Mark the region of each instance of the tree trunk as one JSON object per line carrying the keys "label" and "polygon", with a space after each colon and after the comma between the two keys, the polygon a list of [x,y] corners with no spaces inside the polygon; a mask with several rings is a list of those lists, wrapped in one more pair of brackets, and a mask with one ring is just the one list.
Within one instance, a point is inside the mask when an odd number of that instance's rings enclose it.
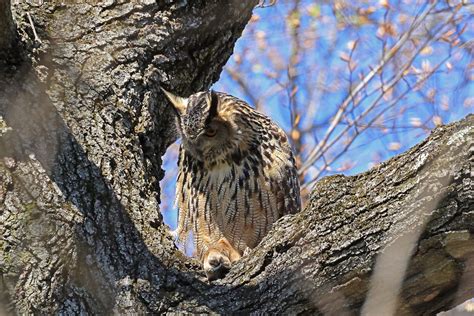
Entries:
{"label": "tree trunk", "polygon": [[189,312],[244,313],[370,313],[428,314],[452,307],[472,295],[474,280],[472,145],[474,116],[438,129],[425,141],[407,152],[365,173],[352,177],[337,176],[325,178],[316,185],[308,205],[303,212],[282,219],[255,250],[236,264],[225,279],[208,284],[196,263],[177,250],[159,212],[159,181],[162,177],[161,156],[175,137],[172,114],[158,86],[185,95],[209,87],[217,78],[257,1],[233,1],[225,5],[216,0],[190,2],[123,4],[110,1],[99,6],[47,4],[37,7],[21,4],[14,8],[21,41],[18,50],[5,57],[7,67],[0,70],[0,312],[85,314]]}

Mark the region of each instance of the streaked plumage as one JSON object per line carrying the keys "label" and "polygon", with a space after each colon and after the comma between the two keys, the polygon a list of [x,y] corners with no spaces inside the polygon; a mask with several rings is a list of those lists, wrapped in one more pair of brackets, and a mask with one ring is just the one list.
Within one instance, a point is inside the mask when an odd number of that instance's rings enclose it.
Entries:
{"label": "streaked plumage", "polygon": [[254,248],[267,233],[274,222],[284,215],[298,212],[300,208],[299,184],[292,151],[284,132],[266,116],[258,112],[241,100],[226,94],[212,91],[195,93],[186,99],[175,96],[165,91],[177,111],[179,131],[182,141],[178,162],[179,170],[176,192],[176,201],[179,209],[178,228],[178,238],[183,242],[192,231],[197,254],[202,261],[209,279],[221,277],[230,266],[230,262],[237,260],[247,248]]}

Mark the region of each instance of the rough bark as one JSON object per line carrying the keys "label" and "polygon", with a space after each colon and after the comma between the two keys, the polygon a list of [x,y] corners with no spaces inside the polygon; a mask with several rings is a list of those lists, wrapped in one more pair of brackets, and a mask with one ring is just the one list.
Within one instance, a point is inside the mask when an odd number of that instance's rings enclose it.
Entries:
{"label": "rough bark", "polygon": [[[196,264],[177,250],[159,214],[159,181],[163,175],[160,158],[174,137],[171,112],[159,90],[159,85],[183,95],[208,87],[218,76],[251,13],[254,1],[234,1],[224,6],[220,1],[202,1],[136,5],[107,2],[100,6],[80,5],[45,5],[38,7],[20,6],[15,10],[22,40],[21,63],[4,70],[0,78],[0,308],[12,313],[157,313],[170,312],[349,313],[363,312],[378,314],[396,310],[400,314],[428,314],[451,307],[473,294],[474,228],[472,164],[474,116],[436,130],[428,139],[409,151],[367,172],[354,177],[335,176],[323,179],[315,187],[309,204],[302,213],[281,219],[274,229],[250,255],[239,261],[224,280],[208,284]],[[34,38],[30,24],[26,22],[26,12],[30,12],[40,43]]]}
{"label": "rough bark", "polygon": [[[113,310],[120,312],[164,311],[177,304],[183,294],[173,290],[173,274],[167,275],[167,271],[186,270],[187,263],[176,249],[159,214],[159,181],[162,177],[161,156],[174,137],[171,111],[159,89],[160,85],[182,95],[206,88],[218,78],[221,69],[231,53],[235,42],[250,17],[255,1],[238,1],[223,4],[219,1],[203,1],[138,4],[108,2],[98,6],[47,4],[37,7],[22,5],[15,10],[24,50],[16,53],[22,56],[23,64],[5,70],[0,77],[0,107],[4,122],[0,148],[3,162],[0,168],[2,185],[0,223],[2,285],[8,296],[3,298],[19,313],[34,312],[92,312]],[[27,11],[32,16],[33,26],[28,22]],[[34,38],[33,27],[41,42]]]}

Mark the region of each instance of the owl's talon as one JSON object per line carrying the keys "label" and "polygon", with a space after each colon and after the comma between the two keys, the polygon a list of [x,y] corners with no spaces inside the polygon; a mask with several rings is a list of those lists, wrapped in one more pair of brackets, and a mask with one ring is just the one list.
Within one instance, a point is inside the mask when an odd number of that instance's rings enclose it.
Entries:
{"label": "owl's talon", "polygon": [[211,281],[222,278],[227,274],[231,267],[231,263],[228,257],[225,256],[221,253],[213,251],[208,256],[204,262],[204,271],[209,281]]}

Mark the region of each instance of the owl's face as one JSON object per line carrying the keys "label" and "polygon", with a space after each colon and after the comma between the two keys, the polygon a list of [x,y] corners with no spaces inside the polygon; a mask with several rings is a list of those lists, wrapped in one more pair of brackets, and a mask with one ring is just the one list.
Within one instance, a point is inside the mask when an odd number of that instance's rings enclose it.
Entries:
{"label": "owl's face", "polygon": [[182,140],[183,147],[195,158],[201,161],[214,161],[224,157],[235,149],[240,142],[239,131],[231,116],[222,115],[220,104],[220,94],[213,91],[198,92],[186,98],[176,96],[167,91],[162,89],[173,105],[176,112],[178,120],[178,130]]}

